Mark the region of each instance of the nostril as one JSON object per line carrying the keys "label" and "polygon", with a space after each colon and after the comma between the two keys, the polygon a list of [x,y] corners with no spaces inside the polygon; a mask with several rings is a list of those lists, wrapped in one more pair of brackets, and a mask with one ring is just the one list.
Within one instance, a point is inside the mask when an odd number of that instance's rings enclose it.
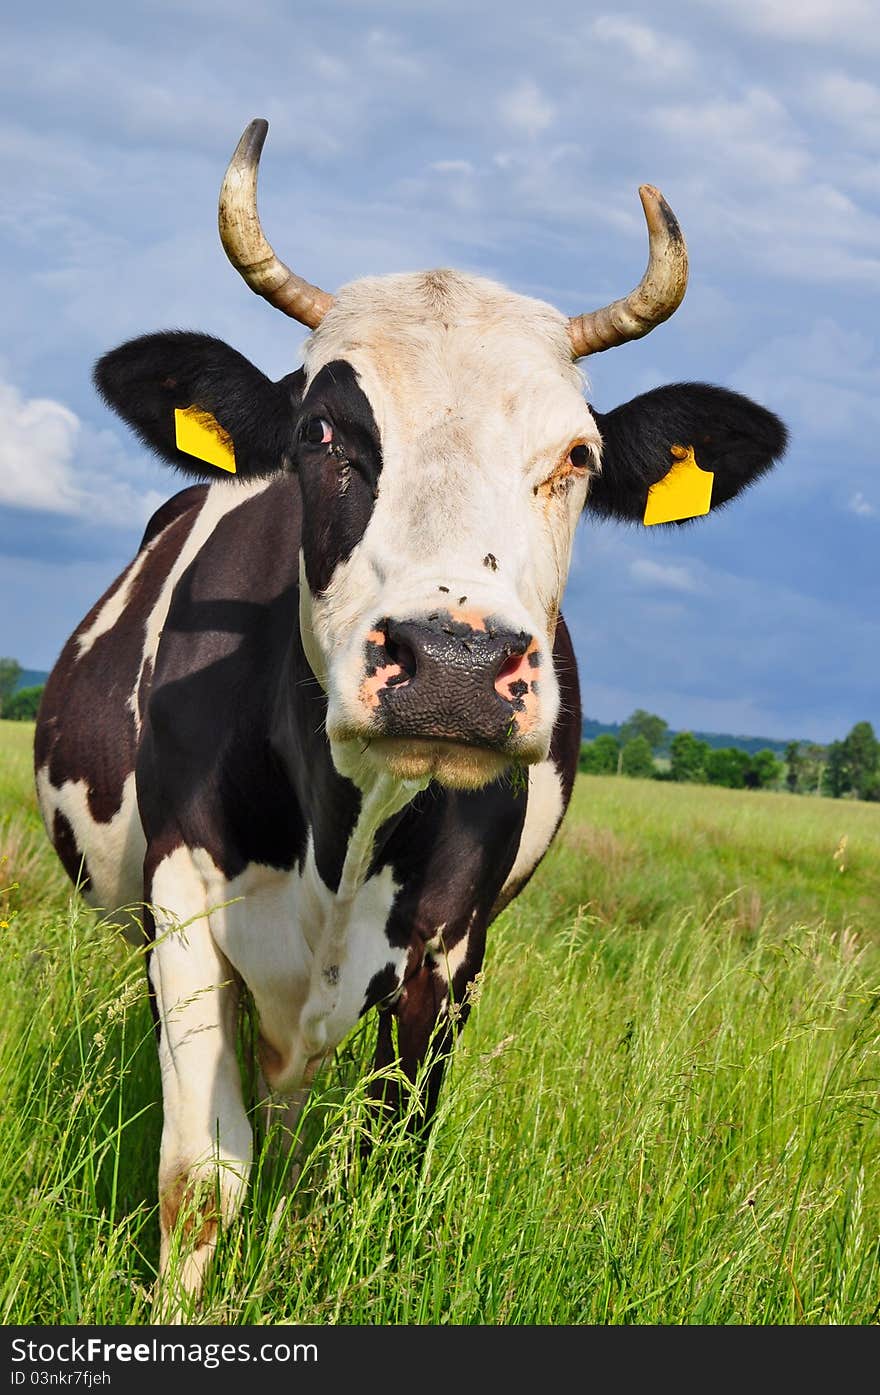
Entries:
{"label": "nostril", "polygon": [[417,664],[414,651],[407,643],[394,640],[389,636],[386,641],[385,648],[392,663],[397,665],[407,680],[415,676]]}
{"label": "nostril", "polygon": [[524,652],[515,652],[506,657],[499,667],[494,682],[494,688],[499,697],[511,704],[518,710],[522,710],[533,678],[529,661]]}
{"label": "nostril", "polygon": [[504,661],[496,674],[495,681],[496,686],[514,677],[523,664],[522,655],[518,654],[512,654]]}

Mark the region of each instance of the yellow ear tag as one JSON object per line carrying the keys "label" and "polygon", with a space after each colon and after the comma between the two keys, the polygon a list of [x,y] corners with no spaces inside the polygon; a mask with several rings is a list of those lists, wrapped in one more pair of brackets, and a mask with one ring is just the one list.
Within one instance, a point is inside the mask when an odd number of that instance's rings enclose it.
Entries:
{"label": "yellow ear tag", "polygon": [[232,439],[211,414],[195,405],[184,409],[175,408],[176,447],[180,450],[218,468],[236,474],[236,464]]}
{"label": "yellow ear tag", "polygon": [[648,526],[687,519],[707,514],[710,508],[715,473],[702,470],[696,462],[693,446],[672,445],[670,449],[674,462],[667,475],[649,488],[643,522]]}

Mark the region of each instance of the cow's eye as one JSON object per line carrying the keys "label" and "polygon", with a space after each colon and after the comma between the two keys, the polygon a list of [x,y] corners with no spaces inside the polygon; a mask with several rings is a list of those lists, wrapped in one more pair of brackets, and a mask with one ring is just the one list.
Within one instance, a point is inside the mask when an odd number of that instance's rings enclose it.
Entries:
{"label": "cow's eye", "polygon": [[333,428],[325,418],[312,417],[305,420],[300,428],[300,439],[309,444],[314,445],[331,444],[333,440]]}
{"label": "cow's eye", "polygon": [[585,469],[589,467],[590,454],[587,446],[582,443],[573,447],[569,453],[568,460],[574,469]]}

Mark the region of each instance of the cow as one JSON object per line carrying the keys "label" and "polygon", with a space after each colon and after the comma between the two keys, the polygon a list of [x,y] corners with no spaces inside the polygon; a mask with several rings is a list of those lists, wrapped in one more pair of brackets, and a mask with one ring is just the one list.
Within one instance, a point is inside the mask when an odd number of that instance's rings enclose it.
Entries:
{"label": "cow", "polygon": [[254,1148],[236,1056],[237,1002],[246,989],[256,1012],[260,1074],[271,1097],[300,1100],[319,1067],[366,1012],[378,1010],[375,1086],[378,1110],[402,1110],[398,1079],[420,1080],[423,1128],[435,1107],[445,1055],[466,1014],[492,919],[528,882],[559,828],[575,779],[582,727],[577,667],[560,605],[581,514],[641,523],[696,517],[722,506],[776,463],[786,447],[786,429],[773,413],[731,391],[698,382],[661,387],[602,414],[589,404],[578,360],[648,333],[677,309],[688,281],[686,244],[671,209],[652,185],[639,189],[649,231],[649,268],[629,296],[576,318],[478,277],[447,270],[359,279],[332,296],[293,273],[272,250],[257,216],[257,172],[268,123],[247,127],[222,182],[219,219],[225,253],[253,290],[310,329],[302,366],[275,383],[219,339],[178,330],[139,337],[104,355],[94,369],[98,393],[160,458],[195,480],[157,510],[134,558],[69,639],[46,685],[35,738],[36,781],[42,816],[63,865],[95,907],[136,907],[130,935],[144,935],[162,1078],[163,1124],[159,1162],[160,1274],[185,1229],[182,1292],[197,1296],[221,1228],[240,1211]]}

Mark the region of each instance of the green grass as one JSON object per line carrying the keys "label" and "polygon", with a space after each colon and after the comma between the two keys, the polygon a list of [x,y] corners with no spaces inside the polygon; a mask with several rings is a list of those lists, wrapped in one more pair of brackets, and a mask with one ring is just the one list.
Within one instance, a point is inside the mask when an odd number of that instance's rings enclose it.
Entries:
{"label": "green grass", "polygon": [[[245,1215],[225,1236],[197,1320],[229,1323],[486,1324],[866,1324],[878,1318],[880,926],[880,807],[841,802],[582,776],[562,835],[530,886],[493,927],[474,1014],[455,1051],[427,1153],[418,1159],[403,1128],[389,1130],[365,1158],[358,1141],[376,1127],[361,1078],[373,1028],[364,1023],[317,1082],[304,1119],[305,1166],[292,1187],[270,1139],[260,1155]],[[29,770],[30,726],[0,723],[0,829],[7,858],[0,905],[3,939],[0,1168],[0,1320],[10,1323],[133,1323],[149,1321],[158,1244],[154,1180],[161,1120],[158,1071],[140,959],[71,896],[36,825]]]}

